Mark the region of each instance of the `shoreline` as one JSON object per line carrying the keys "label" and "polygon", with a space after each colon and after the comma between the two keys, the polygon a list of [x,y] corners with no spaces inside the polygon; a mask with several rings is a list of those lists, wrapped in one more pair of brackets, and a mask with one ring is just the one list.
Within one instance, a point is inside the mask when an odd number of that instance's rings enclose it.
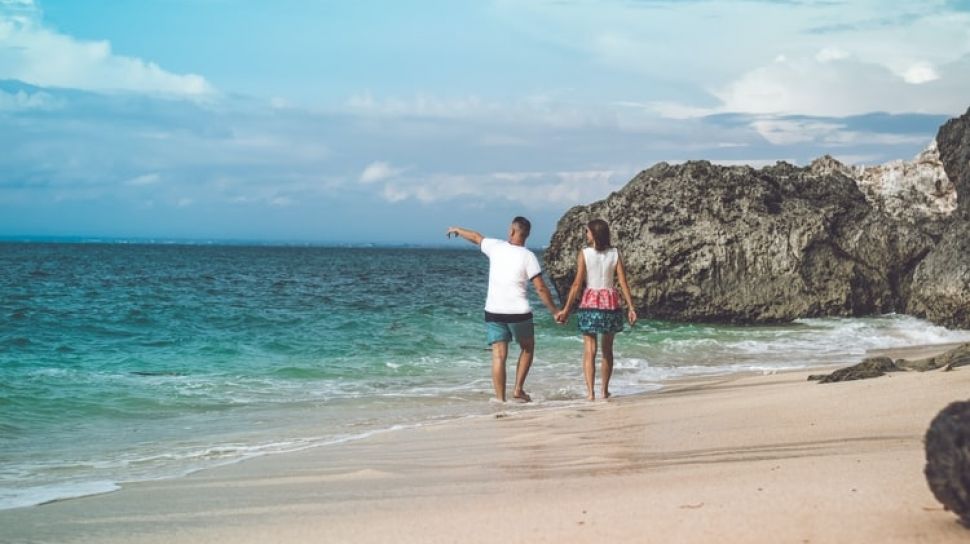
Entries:
{"label": "shoreline", "polygon": [[[964,399],[970,387],[970,371],[905,373],[868,380],[819,385],[805,379],[819,368],[764,375],[732,375],[681,379],[655,392],[546,410],[497,408],[491,416],[456,420],[389,433],[379,433],[351,443],[249,459],[176,478],[124,484],[118,491],[0,512],[0,540],[15,542],[146,542],[385,541],[390,536],[403,542],[592,541],[606,537],[643,541],[847,542],[852,541],[965,541],[969,533],[933,499],[922,475],[922,436],[932,416],[951,401]],[[894,357],[941,353],[951,344],[876,350]]]}
{"label": "shoreline", "polygon": [[[125,487],[141,483],[184,478],[194,474],[267,456],[287,455],[317,448],[338,447],[343,444],[366,439],[379,434],[410,431],[430,426],[459,424],[463,421],[493,417],[496,410],[523,411],[535,413],[577,408],[588,405],[588,401],[579,396],[569,399],[548,399],[530,403],[509,402],[505,404],[493,405],[485,403],[488,397],[487,392],[478,400],[482,411],[442,417],[435,417],[418,421],[390,423],[357,433],[340,433],[322,438],[306,439],[305,443],[282,449],[274,449],[278,443],[262,443],[255,447],[261,451],[188,468],[181,468],[166,474],[134,479],[94,480],[69,483],[55,490],[46,487],[43,494],[32,502],[24,501],[20,504],[0,506],[0,512],[42,506],[59,502],[76,500],[118,492]],[[808,370],[815,371],[838,368],[838,364],[825,363],[796,368],[785,368],[766,370],[747,369],[682,375],[666,378],[651,388],[631,393],[620,393],[613,396],[611,402],[623,399],[635,399],[668,392],[671,388],[679,388],[694,384],[734,377],[770,375]],[[933,349],[933,345],[928,345],[928,349]],[[598,397],[595,402],[603,402]]]}

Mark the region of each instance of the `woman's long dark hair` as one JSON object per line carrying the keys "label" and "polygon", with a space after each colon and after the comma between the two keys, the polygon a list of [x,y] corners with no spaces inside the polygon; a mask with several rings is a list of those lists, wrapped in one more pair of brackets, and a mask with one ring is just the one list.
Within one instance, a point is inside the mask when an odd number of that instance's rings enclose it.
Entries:
{"label": "woman's long dark hair", "polygon": [[594,241],[594,248],[598,251],[603,251],[612,247],[611,243],[609,226],[607,222],[601,219],[593,219],[586,224],[591,233]]}

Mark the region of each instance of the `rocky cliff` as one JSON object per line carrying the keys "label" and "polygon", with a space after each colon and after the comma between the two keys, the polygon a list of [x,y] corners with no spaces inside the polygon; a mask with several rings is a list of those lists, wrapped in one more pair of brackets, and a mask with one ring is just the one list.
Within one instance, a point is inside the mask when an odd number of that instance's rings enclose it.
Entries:
{"label": "rocky cliff", "polygon": [[950,327],[970,328],[970,110],[962,116],[951,120],[944,124],[939,131],[936,140],[948,178],[955,184],[958,195],[958,210],[939,244],[918,265],[914,274],[912,294],[906,307],[907,312]]}
{"label": "rocky cliff", "polygon": [[544,257],[546,268],[561,296],[565,296],[573,277],[577,252],[584,244],[584,224],[593,217],[609,221],[616,245],[622,249],[637,309],[646,317],[677,320],[742,322],[749,323],[785,321],[801,317],[848,316],[907,311],[951,326],[970,327],[970,205],[958,196],[970,194],[970,113],[946,123],[933,144],[914,160],[867,168],[846,166],[826,156],[803,168],[784,163],[760,169],[718,166],[702,160],[673,166],[662,162],[638,174],[625,187],[601,201],[569,210],[560,220]]}

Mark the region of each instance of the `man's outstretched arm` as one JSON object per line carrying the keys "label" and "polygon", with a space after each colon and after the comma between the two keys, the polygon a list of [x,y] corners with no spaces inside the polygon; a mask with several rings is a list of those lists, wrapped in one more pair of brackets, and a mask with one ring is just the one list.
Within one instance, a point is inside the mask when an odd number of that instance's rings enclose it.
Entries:
{"label": "man's outstretched arm", "polygon": [[476,245],[481,245],[481,243],[484,238],[479,232],[453,226],[448,228],[446,234],[450,238],[453,234],[461,237]]}

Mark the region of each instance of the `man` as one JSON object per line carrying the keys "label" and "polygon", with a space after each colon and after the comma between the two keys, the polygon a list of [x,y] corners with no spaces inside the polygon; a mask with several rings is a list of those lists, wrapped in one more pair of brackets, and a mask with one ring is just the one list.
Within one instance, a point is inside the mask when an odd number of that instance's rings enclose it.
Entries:
{"label": "man", "polygon": [[515,217],[509,229],[507,241],[483,237],[480,233],[459,227],[448,227],[447,236],[457,235],[480,247],[482,251],[490,260],[488,289],[485,307],[485,315],[487,338],[492,350],[492,377],[496,398],[503,403],[506,399],[506,365],[509,343],[514,337],[521,350],[517,363],[515,383],[512,398],[522,402],[529,402],[532,398],[522,389],[534,357],[534,332],[533,315],[527,296],[527,283],[531,281],[539,297],[551,314],[555,315],[558,310],[542,277],[540,265],[534,253],[524,247],[531,230],[531,223],[525,217]]}

